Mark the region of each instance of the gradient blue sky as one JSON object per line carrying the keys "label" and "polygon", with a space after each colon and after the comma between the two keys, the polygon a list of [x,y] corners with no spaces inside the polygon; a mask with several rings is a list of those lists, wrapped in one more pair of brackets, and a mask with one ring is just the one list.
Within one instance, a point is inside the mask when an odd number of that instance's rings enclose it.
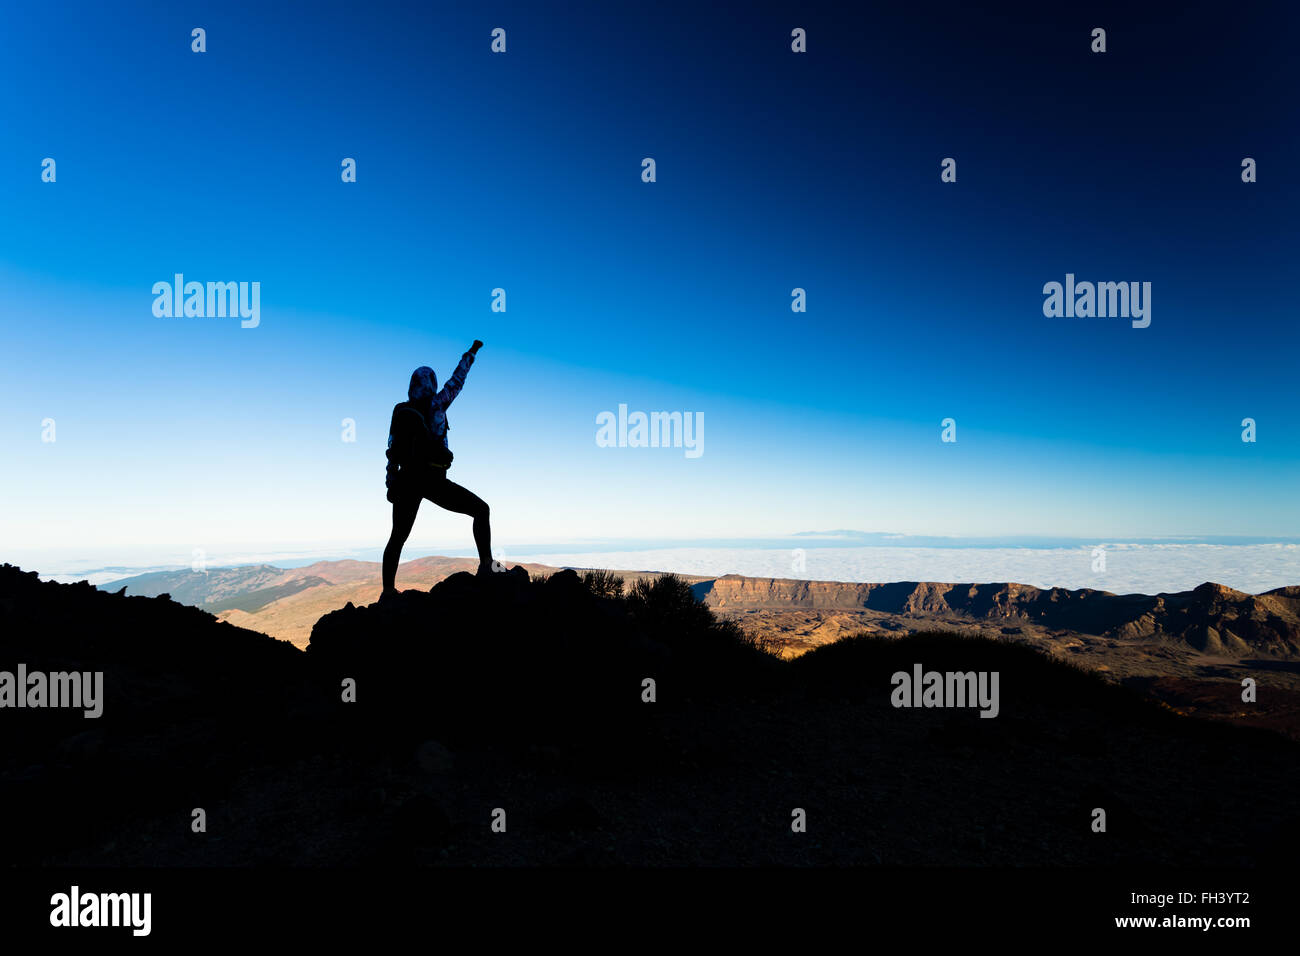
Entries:
{"label": "gradient blue sky", "polygon": [[[0,553],[151,553],[159,563],[206,551],[381,545],[388,531],[383,452],[389,416],[416,364],[431,364],[444,380],[474,337],[487,343],[450,415],[455,477],[490,501],[499,546],[587,539],[761,537],[829,527],[939,535],[1300,535],[1297,333],[1296,7],[1284,3],[1133,12],[1126,3],[947,11],[935,5],[844,14],[831,5],[501,4],[401,8],[383,4],[58,4],[10,9],[0,47],[0,447]],[[1082,279],[1152,281],[1152,326],[1138,331],[1121,319],[1045,319],[1041,286],[1070,272]],[[155,319],[151,286],[182,271],[189,280],[261,282],[261,327],[226,319]],[[704,453],[596,447],[595,417],[618,406],[704,413]],[[424,505],[411,547],[469,547],[469,522]],[[1108,29],[1109,53],[1089,53],[1091,27]],[[808,29],[809,53],[789,52],[792,27]],[[958,184],[939,183],[944,156],[958,159]],[[1259,161],[1259,183],[1240,183],[1243,156]],[[358,183],[340,182],[341,158],[357,158]],[[508,30],[508,53],[488,52],[495,26]],[[189,51],[193,26],[207,29],[208,53]],[[1240,420],[1255,417],[1260,441],[1242,444]],[[789,311],[794,286],[808,290],[808,313]],[[939,442],[944,417],[957,419],[958,443]],[[490,290],[507,289],[508,312],[490,312]],[[39,181],[45,156],[58,160],[58,183]],[[658,161],[658,183],[640,182],[644,156]],[[344,417],[357,420],[357,443],[339,440]],[[57,420],[57,443],[40,442],[45,417]]]}

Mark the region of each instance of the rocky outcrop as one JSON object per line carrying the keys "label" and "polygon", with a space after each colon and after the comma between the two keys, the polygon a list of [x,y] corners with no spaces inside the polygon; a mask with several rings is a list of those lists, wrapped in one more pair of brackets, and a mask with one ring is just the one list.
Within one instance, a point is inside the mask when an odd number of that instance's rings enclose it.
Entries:
{"label": "rocky outcrop", "polygon": [[[680,866],[909,864],[1254,866],[1293,860],[1295,744],[1281,737],[1178,716],[1191,707],[1236,721],[1240,677],[1160,686],[1175,704],[1164,707],[1023,643],[934,634],[839,639],[787,663],[764,654],[693,598],[686,581],[664,577],[616,596],[569,571],[530,581],[522,571],[479,579],[463,574],[374,604],[345,606],[318,621],[307,653],[174,602],[49,582],[0,564],[0,669],[102,670],[106,689],[102,717],[30,708],[0,711],[0,794],[9,824],[3,858],[6,865],[91,866]],[[1036,606],[1090,607],[1098,595],[896,584],[870,589],[866,599],[928,615],[964,607],[996,617]],[[936,672],[996,672],[1002,687],[998,719],[982,719],[974,708],[895,708],[892,675],[920,664]],[[1192,625],[1204,615],[1267,627],[1292,595],[1249,597],[1201,588],[1189,597],[1161,596],[1159,616]],[[789,839],[793,799],[813,810],[828,837]],[[1113,841],[1090,839],[1086,821],[1093,807],[1109,807]],[[1280,729],[1295,718],[1270,686],[1263,694]],[[494,807],[509,813],[509,838],[488,830]],[[207,814],[206,835],[190,828],[195,807]]]}
{"label": "rocky outcrop", "polygon": [[1040,588],[1018,584],[960,584],[917,582],[866,584],[754,578],[729,575],[694,586],[703,603],[723,613],[763,609],[801,608],[824,611],[864,610],[910,618],[1031,624],[1039,627],[1130,640],[1175,640],[1202,651],[1232,655],[1300,656],[1300,587],[1283,588],[1255,596],[1208,582],[1189,592],[1153,595],[1120,595],[1089,589]]}

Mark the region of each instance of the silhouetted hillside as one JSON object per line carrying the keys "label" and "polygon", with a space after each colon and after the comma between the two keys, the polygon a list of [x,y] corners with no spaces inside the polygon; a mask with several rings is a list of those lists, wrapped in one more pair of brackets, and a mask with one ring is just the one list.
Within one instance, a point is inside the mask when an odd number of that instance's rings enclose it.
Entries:
{"label": "silhouetted hillside", "polygon": [[312,688],[302,681],[302,655],[287,644],[219,622],[203,611],[162,598],[148,598],[106,593],[86,584],[51,584],[7,564],[0,567],[0,670],[13,672],[20,662],[31,672],[103,671],[103,716],[87,720],[80,710],[0,709],[0,778],[4,805],[12,823],[6,846],[22,859],[26,853],[48,854],[68,846],[93,858],[96,836],[132,819],[153,819],[164,808],[179,808],[203,793],[217,795],[251,763],[282,760],[280,730]]}
{"label": "silhouetted hillside", "polygon": [[719,621],[690,595],[689,585],[670,577],[632,590],[627,597],[598,597],[573,570],[561,571],[537,582],[519,569],[482,579],[460,571],[427,592],[405,591],[397,600],[358,608],[351,605],[322,617],[314,629],[306,655],[319,671],[339,680],[352,676],[372,703],[367,710],[407,732],[439,731],[445,739],[488,739],[504,747],[561,735],[569,740],[614,742],[626,751],[623,735],[653,724],[655,709],[641,702],[642,681],[649,676],[661,686],[659,705],[688,693],[717,693],[729,687],[759,684],[780,670],[779,662],[759,650],[736,625]]}
{"label": "silhouetted hillside", "polygon": [[[605,579],[564,572],[531,582],[521,570],[483,580],[456,574],[426,592],[328,614],[318,622],[306,653],[167,600],[107,594],[86,586],[46,583],[7,565],[0,568],[0,669],[103,669],[108,690],[101,719],[43,710],[1,710],[0,794],[12,823],[3,861],[96,864],[922,864],[1248,864],[1291,857],[1297,840],[1293,798],[1300,747],[1276,734],[1195,721],[1026,646],[946,635],[849,639],[782,662],[696,601],[688,584],[671,576],[639,583],[624,597]],[[901,709],[891,705],[892,674],[925,669],[999,672],[999,716],[984,720],[975,709]],[[1107,833],[1089,829],[1094,807],[1108,811]],[[190,831],[195,806],[207,810],[207,833]],[[807,833],[791,832],[793,809],[807,812]],[[489,828],[497,807],[508,816],[505,834]],[[344,681],[355,682],[355,703],[343,702]],[[655,681],[656,701],[644,701],[646,679]]]}

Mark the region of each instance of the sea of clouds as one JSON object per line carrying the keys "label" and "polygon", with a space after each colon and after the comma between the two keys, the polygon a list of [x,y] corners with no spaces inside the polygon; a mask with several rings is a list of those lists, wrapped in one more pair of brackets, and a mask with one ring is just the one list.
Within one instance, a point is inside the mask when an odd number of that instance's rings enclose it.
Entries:
{"label": "sea of clouds", "polygon": [[1102,546],[1105,570],[1093,570],[1099,563],[1094,547],[1049,548],[813,547],[799,553],[794,549],[720,548],[678,548],[623,551],[511,554],[509,563],[532,562],[562,566],[671,571],[711,576],[733,573],[747,576],[876,583],[904,581],[967,583],[1013,582],[1041,587],[1089,588],[1117,593],[1156,593],[1188,590],[1209,581],[1253,594],[1300,582],[1300,544],[1219,545],[1203,544],[1116,544]]}
{"label": "sea of clouds", "polygon": [[[1300,583],[1300,543],[1226,544],[1194,543],[1118,543],[1051,547],[987,546],[830,545],[820,540],[787,539],[790,543],[771,541],[762,544],[724,543],[613,547],[521,546],[497,550],[497,558],[507,564],[534,563],[562,566],[681,572],[712,577],[730,573],[758,577],[878,583],[912,581],[963,583],[1019,583],[1042,587],[1089,588],[1119,593],[1156,593],[1188,590],[1210,580],[1251,594]],[[42,569],[42,577],[62,581],[88,580],[98,585],[148,571],[186,568],[186,564],[156,561],[162,555],[151,555],[155,561],[108,561],[89,559],[28,565]],[[319,551],[277,551],[213,554],[207,567],[226,567],[266,562],[284,568],[343,558],[378,561],[379,549],[323,549]],[[428,553],[470,557],[471,551],[434,547],[408,550],[407,561]],[[1104,571],[1095,549],[1100,547],[1104,556]]]}

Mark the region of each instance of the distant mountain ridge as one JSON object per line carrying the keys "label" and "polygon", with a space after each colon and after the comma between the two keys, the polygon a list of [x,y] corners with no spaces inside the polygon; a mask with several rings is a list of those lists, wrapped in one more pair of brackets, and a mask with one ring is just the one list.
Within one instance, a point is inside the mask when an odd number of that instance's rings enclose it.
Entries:
{"label": "distant mountain ridge", "polygon": [[1300,587],[1290,585],[1255,596],[1208,582],[1191,591],[1153,595],[1119,595],[1097,590],[1042,589],[1022,584],[956,584],[925,582],[900,582],[884,584],[850,584],[789,579],[762,579],[728,575],[694,585],[697,596],[717,612],[802,609],[834,611],[869,611],[906,618],[923,618],[931,625],[936,618],[1027,624],[1045,628],[1132,640],[1161,637],[1184,642],[1197,650],[1213,653],[1258,654],[1286,658],[1300,656]]}
{"label": "distant mountain ridge", "polygon": [[[1041,588],[1014,583],[975,584],[931,582],[855,583],[747,577],[678,575],[692,584],[697,597],[721,616],[734,619],[784,645],[788,657],[858,631],[913,633],[935,627],[1041,637],[1070,633],[1127,642],[1167,642],[1206,654],[1290,659],[1300,657],[1300,585],[1253,595],[1208,582],[1188,592],[1119,595],[1094,589]],[[346,560],[321,562],[287,570],[264,564],[234,568],[154,572],[116,581],[100,587],[150,597],[165,594],[236,624],[305,646],[318,618],[349,603],[365,605],[376,599],[380,584],[378,563]],[[398,580],[403,589],[427,590],[457,571],[474,570],[475,559],[429,556],[402,564]],[[663,572],[619,571],[628,580],[658,576]],[[557,568],[532,564],[523,566],[533,575],[556,572]]]}

